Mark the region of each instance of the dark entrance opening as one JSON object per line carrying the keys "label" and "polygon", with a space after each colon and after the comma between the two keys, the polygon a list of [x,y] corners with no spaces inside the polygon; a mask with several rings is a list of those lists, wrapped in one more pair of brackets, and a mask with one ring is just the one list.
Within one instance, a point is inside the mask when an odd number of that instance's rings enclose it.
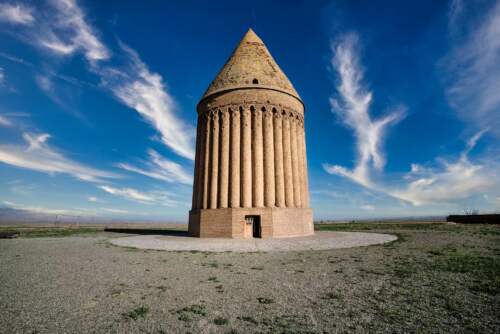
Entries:
{"label": "dark entrance opening", "polygon": [[261,238],[261,225],[260,216],[256,215],[249,215],[244,217],[247,224],[252,224],[252,234],[253,238]]}

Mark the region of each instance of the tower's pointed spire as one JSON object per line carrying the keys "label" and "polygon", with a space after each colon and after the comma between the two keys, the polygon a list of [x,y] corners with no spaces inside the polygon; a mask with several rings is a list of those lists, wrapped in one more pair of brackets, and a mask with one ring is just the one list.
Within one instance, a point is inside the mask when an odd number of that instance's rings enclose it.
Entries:
{"label": "tower's pointed spire", "polygon": [[289,80],[278,65],[262,41],[251,28],[246,33],[226,63],[209,86],[202,99],[210,95],[224,91],[241,88],[267,88],[277,90],[292,95],[300,100],[300,97]]}

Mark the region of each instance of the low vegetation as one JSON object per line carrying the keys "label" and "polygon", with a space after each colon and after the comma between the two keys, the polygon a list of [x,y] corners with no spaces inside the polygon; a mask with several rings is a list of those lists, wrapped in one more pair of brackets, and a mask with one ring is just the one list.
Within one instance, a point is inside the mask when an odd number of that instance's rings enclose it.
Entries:
{"label": "low vegetation", "polygon": [[[232,253],[131,251],[118,247],[105,248],[107,244],[90,232],[87,238],[32,239],[28,241],[0,240],[0,280],[5,288],[0,290],[0,307],[9,311],[0,313],[0,327],[6,332],[29,332],[44,328],[49,332],[76,332],[227,333],[350,333],[385,332],[500,333],[500,225],[466,225],[441,223],[372,222],[316,225],[316,230],[385,233],[397,235],[397,241],[381,245],[320,251]],[[81,319],[75,320],[73,313],[76,308],[81,309]],[[36,305],[53,305],[56,299],[58,308],[43,308]],[[67,320],[54,323],[56,317]]]}
{"label": "low vegetation", "polygon": [[133,320],[136,320],[140,318],[145,318],[146,316],[149,312],[149,308],[144,306],[141,306],[129,312],[124,314],[124,316]]}
{"label": "low vegetation", "polygon": [[0,227],[0,232],[12,232],[17,233],[19,238],[31,238],[54,237],[63,237],[79,235],[86,235],[104,231],[104,227],[100,228],[94,227],[80,227],[76,226],[74,227],[41,227],[37,228],[31,227]]}

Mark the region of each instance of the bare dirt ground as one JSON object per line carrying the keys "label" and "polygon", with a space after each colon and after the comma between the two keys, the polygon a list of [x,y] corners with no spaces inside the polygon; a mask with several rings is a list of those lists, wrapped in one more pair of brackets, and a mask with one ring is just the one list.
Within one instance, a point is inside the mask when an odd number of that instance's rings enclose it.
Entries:
{"label": "bare dirt ground", "polygon": [[81,231],[33,231],[13,240],[0,239],[0,333],[281,333],[450,332],[499,333],[500,326],[500,226],[475,225],[354,223],[317,226],[325,230],[376,232],[397,234],[400,238],[391,244],[323,251],[232,253],[146,251],[109,245],[108,239],[124,235],[95,230]]}

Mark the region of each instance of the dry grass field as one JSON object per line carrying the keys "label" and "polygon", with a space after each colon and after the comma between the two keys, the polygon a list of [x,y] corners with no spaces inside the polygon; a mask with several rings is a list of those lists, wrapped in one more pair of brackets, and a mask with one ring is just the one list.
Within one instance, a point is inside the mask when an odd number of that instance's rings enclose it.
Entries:
{"label": "dry grass field", "polygon": [[124,234],[105,232],[98,228],[42,228],[22,229],[19,239],[0,239],[0,333],[283,333],[448,332],[499,333],[500,326],[500,225],[466,225],[381,222],[345,224],[317,225],[319,230],[358,231],[396,234],[399,239],[391,244],[325,251],[226,253],[144,251],[113,246],[107,240]]}

